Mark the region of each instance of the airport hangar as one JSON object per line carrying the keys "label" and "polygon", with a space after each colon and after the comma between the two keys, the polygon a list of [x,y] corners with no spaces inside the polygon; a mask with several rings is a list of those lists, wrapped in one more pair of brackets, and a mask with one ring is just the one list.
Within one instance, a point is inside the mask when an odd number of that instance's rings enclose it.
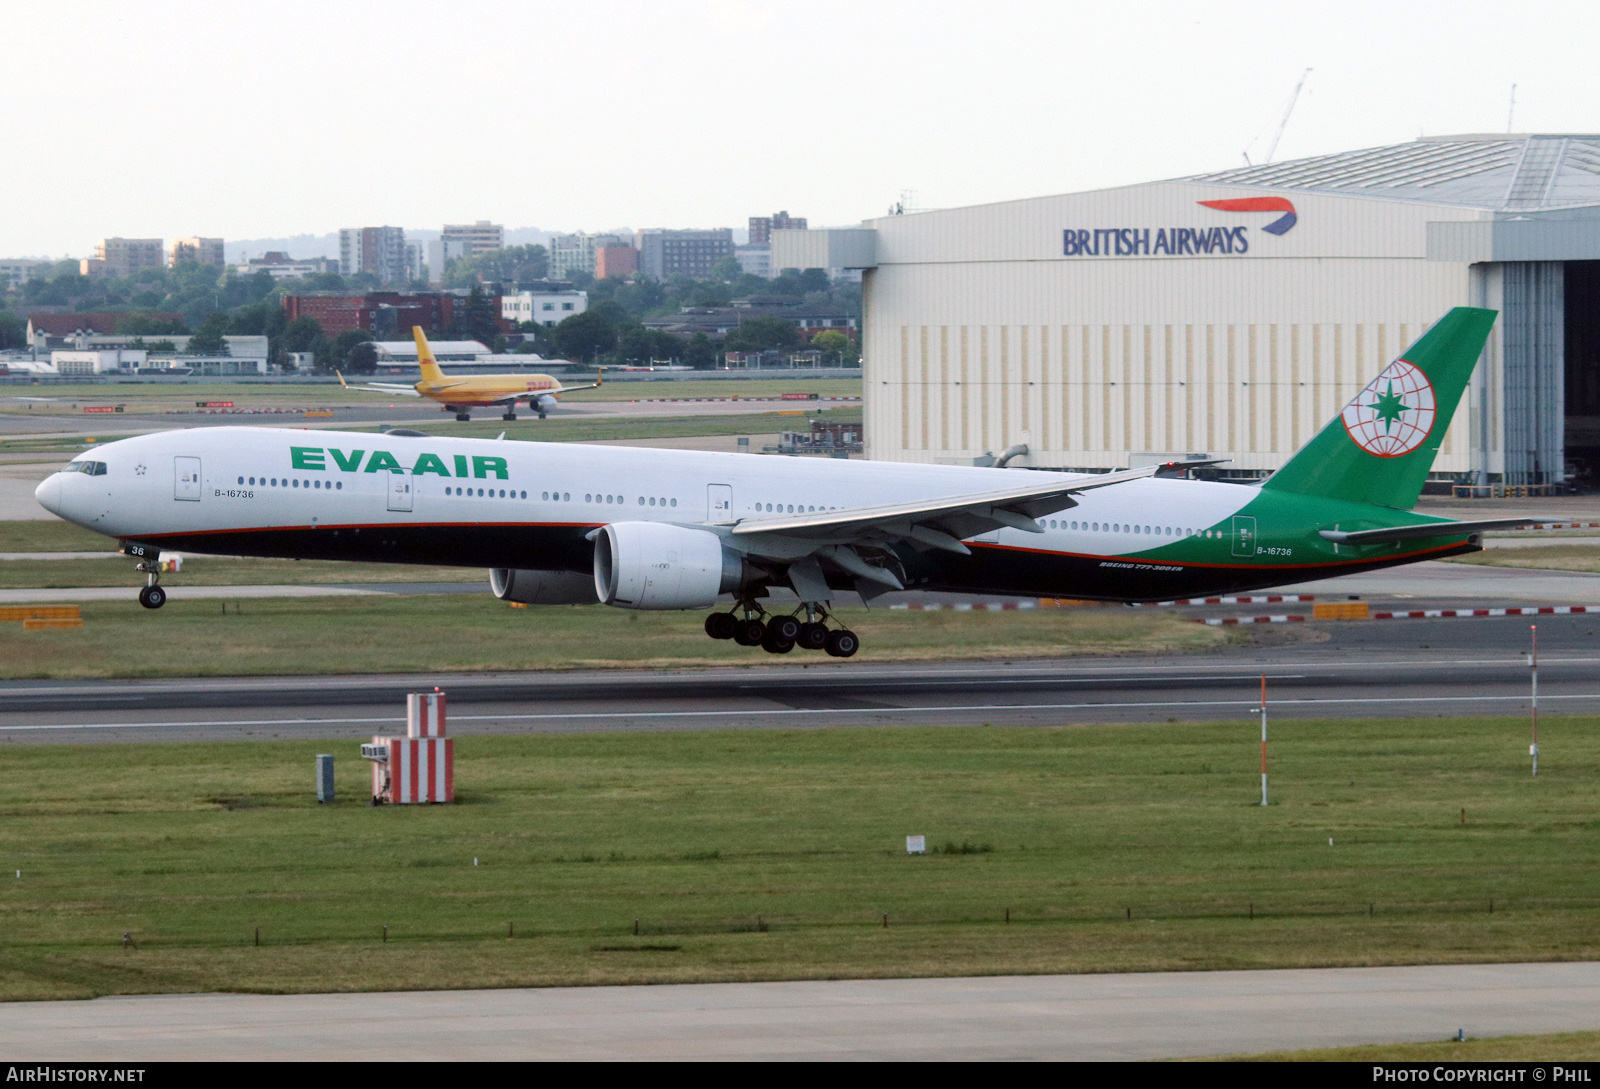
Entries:
{"label": "airport hangar", "polygon": [[1435,464],[1434,481],[1522,484],[1558,483],[1568,463],[1600,475],[1600,135],[1456,135],[1105,190],[881,217],[855,229],[774,231],[774,267],[862,268],[866,454],[879,460],[979,464],[1019,443],[1028,449],[1010,465],[1091,470],[1136,466],[1187,453],[1230,459],[1224,473],[1248,479],[1276,469],[1425,329],[1455,304],[1494,307],[1502,314]]}

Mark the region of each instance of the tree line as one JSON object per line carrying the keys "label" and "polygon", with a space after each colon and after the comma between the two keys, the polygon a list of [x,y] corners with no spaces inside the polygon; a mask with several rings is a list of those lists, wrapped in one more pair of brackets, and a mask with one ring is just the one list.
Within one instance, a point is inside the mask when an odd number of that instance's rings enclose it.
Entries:
{"label": "tree line", "polygon": [[[719,307],[746,296],[771,296],[785,301],[837,307],[860,321],[861,295],[859,284],[830,282],[823,270],[787,270],[770,281],[742,273],[732,257],[719,262],[709,279],[676,278],[665,283],[645,278],[597,280],[582,272],[573,277],[574,286],[588,292],[588,309],[550,328],[529,321],[519,328],[520,338],[502,336],[488,284],[512,294],[519,282],[542,279],[549,265],[543,245],[512,247],[451,263],[445,285],[471,288],[449,328],[426,331],[442,339],[477,339],[498,353],[510,350],[600,364],[670,359],[698,368],[715,367],[721,351],[792,350],[800,345],[800,331],[782,318],[748,318],[720,344],[700,332],[688,338],[645,328],[643,320],[677,313],[686,307]],[[190,352],[222,354],[226,335],[267,335],[271,363],[285,367],[292,353],[311,353],[318,369],[370,373],[377,365],[370,332],[349,330],[330,337],[313,318],[286,319],[282,296],[311,290],[361,292],[385,287],[370,275],[317,274],[294,281],[276,281],[264,270],[245,275],[187,261],[170,268],[142,269],[126,277],[81,277],[77,262],[64,261],[10,292],[0,307],[0,349],[26,348],[26,320],[19,312],[34,306],[70,307],[75,312],[126,312],[116,325],[117,333],[153,337],[193,334]],[[824,351],[829,363],[855,364],[860,354],[847,335],[829,330],[814,336],[808,346]],[[393,284],[390,289],[419,289],[423,284]],[[177,320],[155,316],[160,313],[181,315]]]}

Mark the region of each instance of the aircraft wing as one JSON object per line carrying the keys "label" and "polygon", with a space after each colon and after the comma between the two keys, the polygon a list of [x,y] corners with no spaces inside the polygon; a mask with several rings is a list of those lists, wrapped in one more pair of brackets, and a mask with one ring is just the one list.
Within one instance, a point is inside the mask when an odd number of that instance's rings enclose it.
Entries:
{"label": "aircraft wing", "polygon": [[1533,518],[1521,517],[1459,522],[1445,521],[1366,530],[1346,531],[1324,529],[1319,531],[1320,536],[1336,544],[1364,545],[1424,538],[1473,534],[1489,530],[1518,528],[1533,524],[1539,520]]}
{"label": "aircraft wing", "polygon": [[1038,533],[1044,530],[1034,519],[1077,505],[1073,495],[1188,467],[1183,462],[1099,475],[1064,478],[1054,473],[1026,473],[1031,482],[1023,486],[906,503],[778,517],[745,519],[727,523],[735,545],[754,555],[777,560],[801,561],[815,554],[860,577],[899,588],[899,580],[891,573],[862,559],[853,549],[857,546],[880,546],[898,540],[966,555],[971,551],[961,540],[1003,527]]}
{"label": "aircraft wing", "polygon": [[417,397],[422,395],[411,385],[376,383],[359,386],[350,386],[343,378],[342,374],[336,370],[336,374],[339,378],[342,388],[353,391],[375,392],[393,395],[401,395]]}

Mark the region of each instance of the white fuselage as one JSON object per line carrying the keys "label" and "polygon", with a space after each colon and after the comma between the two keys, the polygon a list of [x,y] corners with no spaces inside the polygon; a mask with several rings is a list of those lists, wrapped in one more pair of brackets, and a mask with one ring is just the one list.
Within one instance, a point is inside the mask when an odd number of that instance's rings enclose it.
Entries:
{"label": "white fuselage", "polygon": [[[221,426],[140,436],[101,446],[74,459],[104,465],[104,473],[60,472],[39,485],[38,501],[65,519],[109,536],[147,542],[180,536],[184,550],[237,554],[236,542],[252,532],[436,527],[595,526],[622,520],[698,525],[760,520],[799,512],[862,508],[979,493],[1016,485],[1018,470],[749,455],[587,445]],[[1081,494],[1068,519],[1043,519],[1043,535],[1003,528],[978,539],[987,542],[1076,555],[1128,556],[1222,524],[1257,494],[1253,487],[1153,478]],[[394,562],[450,562],[397,553]],[[507,556],[503,565],[528,564],[528,557]],[[196,543],[197,538],[213,538],[214,548]]]}

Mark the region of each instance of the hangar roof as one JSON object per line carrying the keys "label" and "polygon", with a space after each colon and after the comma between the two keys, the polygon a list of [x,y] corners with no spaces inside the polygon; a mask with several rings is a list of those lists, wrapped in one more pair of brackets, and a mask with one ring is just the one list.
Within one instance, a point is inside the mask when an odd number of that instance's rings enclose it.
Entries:
{"label": "hangar roof", "polygon": [[1600,134],[1484,134],[1428,137],[1408,143],[1246,167],[1195,176],[1189,180],[1218,184],[1305,190],[1344,195],[1360,195],[1485,209],[1500,212],[1532,212],[1600,203]]}

